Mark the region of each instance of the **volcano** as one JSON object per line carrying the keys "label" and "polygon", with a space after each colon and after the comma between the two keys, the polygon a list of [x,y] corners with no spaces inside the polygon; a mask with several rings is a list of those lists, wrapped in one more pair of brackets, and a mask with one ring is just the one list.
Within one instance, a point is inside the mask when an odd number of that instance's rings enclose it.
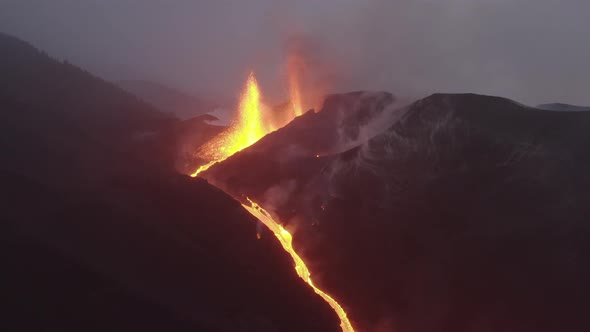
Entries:
{"label": "volcano", "polygon": [[134,330],[151,331],[456,331],[584,331],[590,329],[587,314],[590,278],[589,216],[590,114],[559,106],[559,111],[528,107],[504,98],[469,94],[436,94],[406,105],[391,93],[359,91],[325,96],[321,108],[305,111],[300,77],[290,78],[291,101],[269,109],[252,72],[249,76],[239,104],[238,120],[226,127],[214,125],[215,117],[206,114],[182,121],[65,61],[57,61],[16,38],[0,35],[0,105],[5,112],[0,125],[2,200],[3,298],[8,305],[2,327],[10,329],[75,331]]}
{"label": "volcano", "polygon": [[590,253],[586,239],[590,230],[588,223],[588,159],[590,114],[585,112],[555,112],[531,108],[503,98],[468,94],[436,94],[404,107],[396,107],[390,94],[353,93],[330,96],[319,113],[307,113],[248,148],[211,167],[201,176],[235,197],[250,197],[266,208],[293,233],[295,249],[303,255],[313,274],[320,276],[316,283],[340,302],[357,328],[362,331],[471,331],[483,328],[502,331],[542,331],[571,330],[589,326],[584,310],[588,305],[590,266],[585,259]]}

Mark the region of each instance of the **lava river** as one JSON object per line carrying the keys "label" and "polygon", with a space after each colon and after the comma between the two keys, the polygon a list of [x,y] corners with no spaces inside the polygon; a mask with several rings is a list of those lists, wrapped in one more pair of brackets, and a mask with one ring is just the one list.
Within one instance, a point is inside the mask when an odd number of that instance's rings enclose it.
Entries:
{"label": "lava river", "polygon": [[332,307],[339,317],[341,321],[341,327],[344,332],[353,332],[354,330],[348,318],[346,313],[340,305],[330,296],[315,286],[312,281],[310,272],[305,263],[293,248],[292,243],[292,235],[280,224],[272,219],[271,215],[256,203],[248,199],[251,206],[243,204],[242,205],[248,212],[254,216],[273,232],[284,248],[291,256],[295,264],[295,268],[298,275],[301,278],[320,296]]}

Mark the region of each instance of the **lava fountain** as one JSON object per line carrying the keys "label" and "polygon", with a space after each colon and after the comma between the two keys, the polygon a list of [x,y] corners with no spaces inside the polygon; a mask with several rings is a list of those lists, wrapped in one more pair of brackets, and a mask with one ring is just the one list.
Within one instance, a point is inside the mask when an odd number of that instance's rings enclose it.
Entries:
{"label": "lava fountain", "polygon": [[300,84],[301,77],[300,73],[301,67],[298,60],[291,60],[289,66],[289,89],[294,116],[299,116],[303,114],[303,110]]}
{"label": "lava fountain", "polygon": [[[199,154],[203,159],[210,160],[207,164],[201,166],[190,176],[195,177],[216,163],[224,160],[255,143],[265,135],[274,129],[265,122],[262,111],[261,95],[254,74],[250,73],[240,100],[238,119],[235,123],[200,149]],[[292,241],[292,236],[279,222],[275,221],[269,213],[256,203],[248,199],[250,206],[242,204],[248,212],[259,220],[274,233],[286,252],[292,257],[298,276],[302,279],[321,297],[331,306],[340,319],[342,332],[355,332],[343,308],[330,296],[314,285],[311,278],[311,274],[305,263],[293,248]],[[295,73],[290,80],[290,88],[294,117],[301,114],[301,97],[298,77]],[[260,232],[256,236],[260,238]]]}
{"label": "lava fountain", "polygon": [[205,171],[217,162],[222,161],[239,151],[255,143],[273,129],[269,126],[265,126],[263,120],[261,98],[260,90],[253,72],[251,72],[248,77],[244,90],[240,99],[238,119],[225,131],[200,148],[198,155],[205,160],[210,160],[210,162],[199,167],[191,176],[195,177],[201,172]]}

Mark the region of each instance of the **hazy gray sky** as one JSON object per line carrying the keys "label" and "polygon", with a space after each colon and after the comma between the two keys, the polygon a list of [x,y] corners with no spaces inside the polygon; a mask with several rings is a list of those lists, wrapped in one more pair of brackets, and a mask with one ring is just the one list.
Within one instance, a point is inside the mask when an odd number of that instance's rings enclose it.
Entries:
{"label": "hazy gray sky", "polygon": [[588,23],[590,0],[389,0],[167,0],[2,0],[0,4],[0,31],[21,37],[54,56],[67,59],[111,79],[153,79],[201,95],[236,95],[249,69],[256,70],[264,94],[276,100],[285,96],[285,53],[295,36],[310,65],[308,73],[321,83],[321,89],[336,91],[366,89],[391,91],[395,94],[417,97],[434,92],[473,92],[505,96],[530,104],[556,101],[590,105],[590,27]]}

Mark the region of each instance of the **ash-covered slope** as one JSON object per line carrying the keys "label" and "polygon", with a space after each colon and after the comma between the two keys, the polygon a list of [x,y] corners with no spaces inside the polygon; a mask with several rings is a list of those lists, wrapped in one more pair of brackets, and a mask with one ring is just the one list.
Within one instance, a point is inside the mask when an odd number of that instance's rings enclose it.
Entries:
{"label": "ash-covered slope", "polygon": [[395,109],[395,98],[389,93],[352,92],[354,93],[331,95],[326,97],[323,107],[318,113],[310,111],[295,119],[283,128],[269,134],[252,146],[231,157],[225,162],[216,164],[200,176],[207,179],[214,184],[237,197],[246,192],[254,198],[260,199],[266,190],[286,180],[309,176],[302,173],[315,172],[318,165],[323,163],[321,156],[333,154],[346,150],[366,140],[376,133],[385,129],[404,113]]}
{"label": "ash-covered slope", "polygon": [[4,312],[0,325],[3,330],[120,331],[339,331],[339,320],[331,308],[296,275],[291,259],[270,233],[257,241],[255,221],[235,200],[203,181],[175,174],[173,167],[176,149],[171,132],[177,123],[117,88],[73,66],[57,62],[19,40],[0,34],[0,108],[4,113],[0,125],[0,174],[2,205],[0,213],[0,238],[3,266],[1,275]]}
{"label": "ash-covered slope", "polygon": [[[371,133],[378,130],[387,128],[386,124],[393,121],[392,108],[395,104],[395,97],[385,92],[353,92],[345,94],[327,95],[322,107],[317,113],[310,111],[295,119],[284,128],[262,139],[251,150],[269,152],[278,155],[299,156],[311,153],[323,155],[338,152],[348,147],[352,147],[369,138]],[[285,146],[291,146],[294,151],[282,151]]]}
{"label": "ash-covered slope", "polygon": [[[347,308],[351,319],[362,331],[534,331],[587,330],[590,325],[583,308],[588,307],[590,268],[590,247],[585,239],[590,235],[590,226],[585,218],[589,213],[590,158],[587,153],[590,146],[590,114],[581,112],[554,112],[532,109],[502,98],[473,95],[449,95],[437,94],[416,102],[406,109],[402,118],[380,134],[351,150],[335,155],[278,162],[262,148],[264,140],[221,164],[226,187],[259,200],[261,204],[274,209],[283,220],[294,223],[295,240],[321,285]],[[296,140],[283,139],[288,144],[296,144]],[[239,167],[240,173],[226,173]],[[260,168],[270,163],[273,168]]]}

